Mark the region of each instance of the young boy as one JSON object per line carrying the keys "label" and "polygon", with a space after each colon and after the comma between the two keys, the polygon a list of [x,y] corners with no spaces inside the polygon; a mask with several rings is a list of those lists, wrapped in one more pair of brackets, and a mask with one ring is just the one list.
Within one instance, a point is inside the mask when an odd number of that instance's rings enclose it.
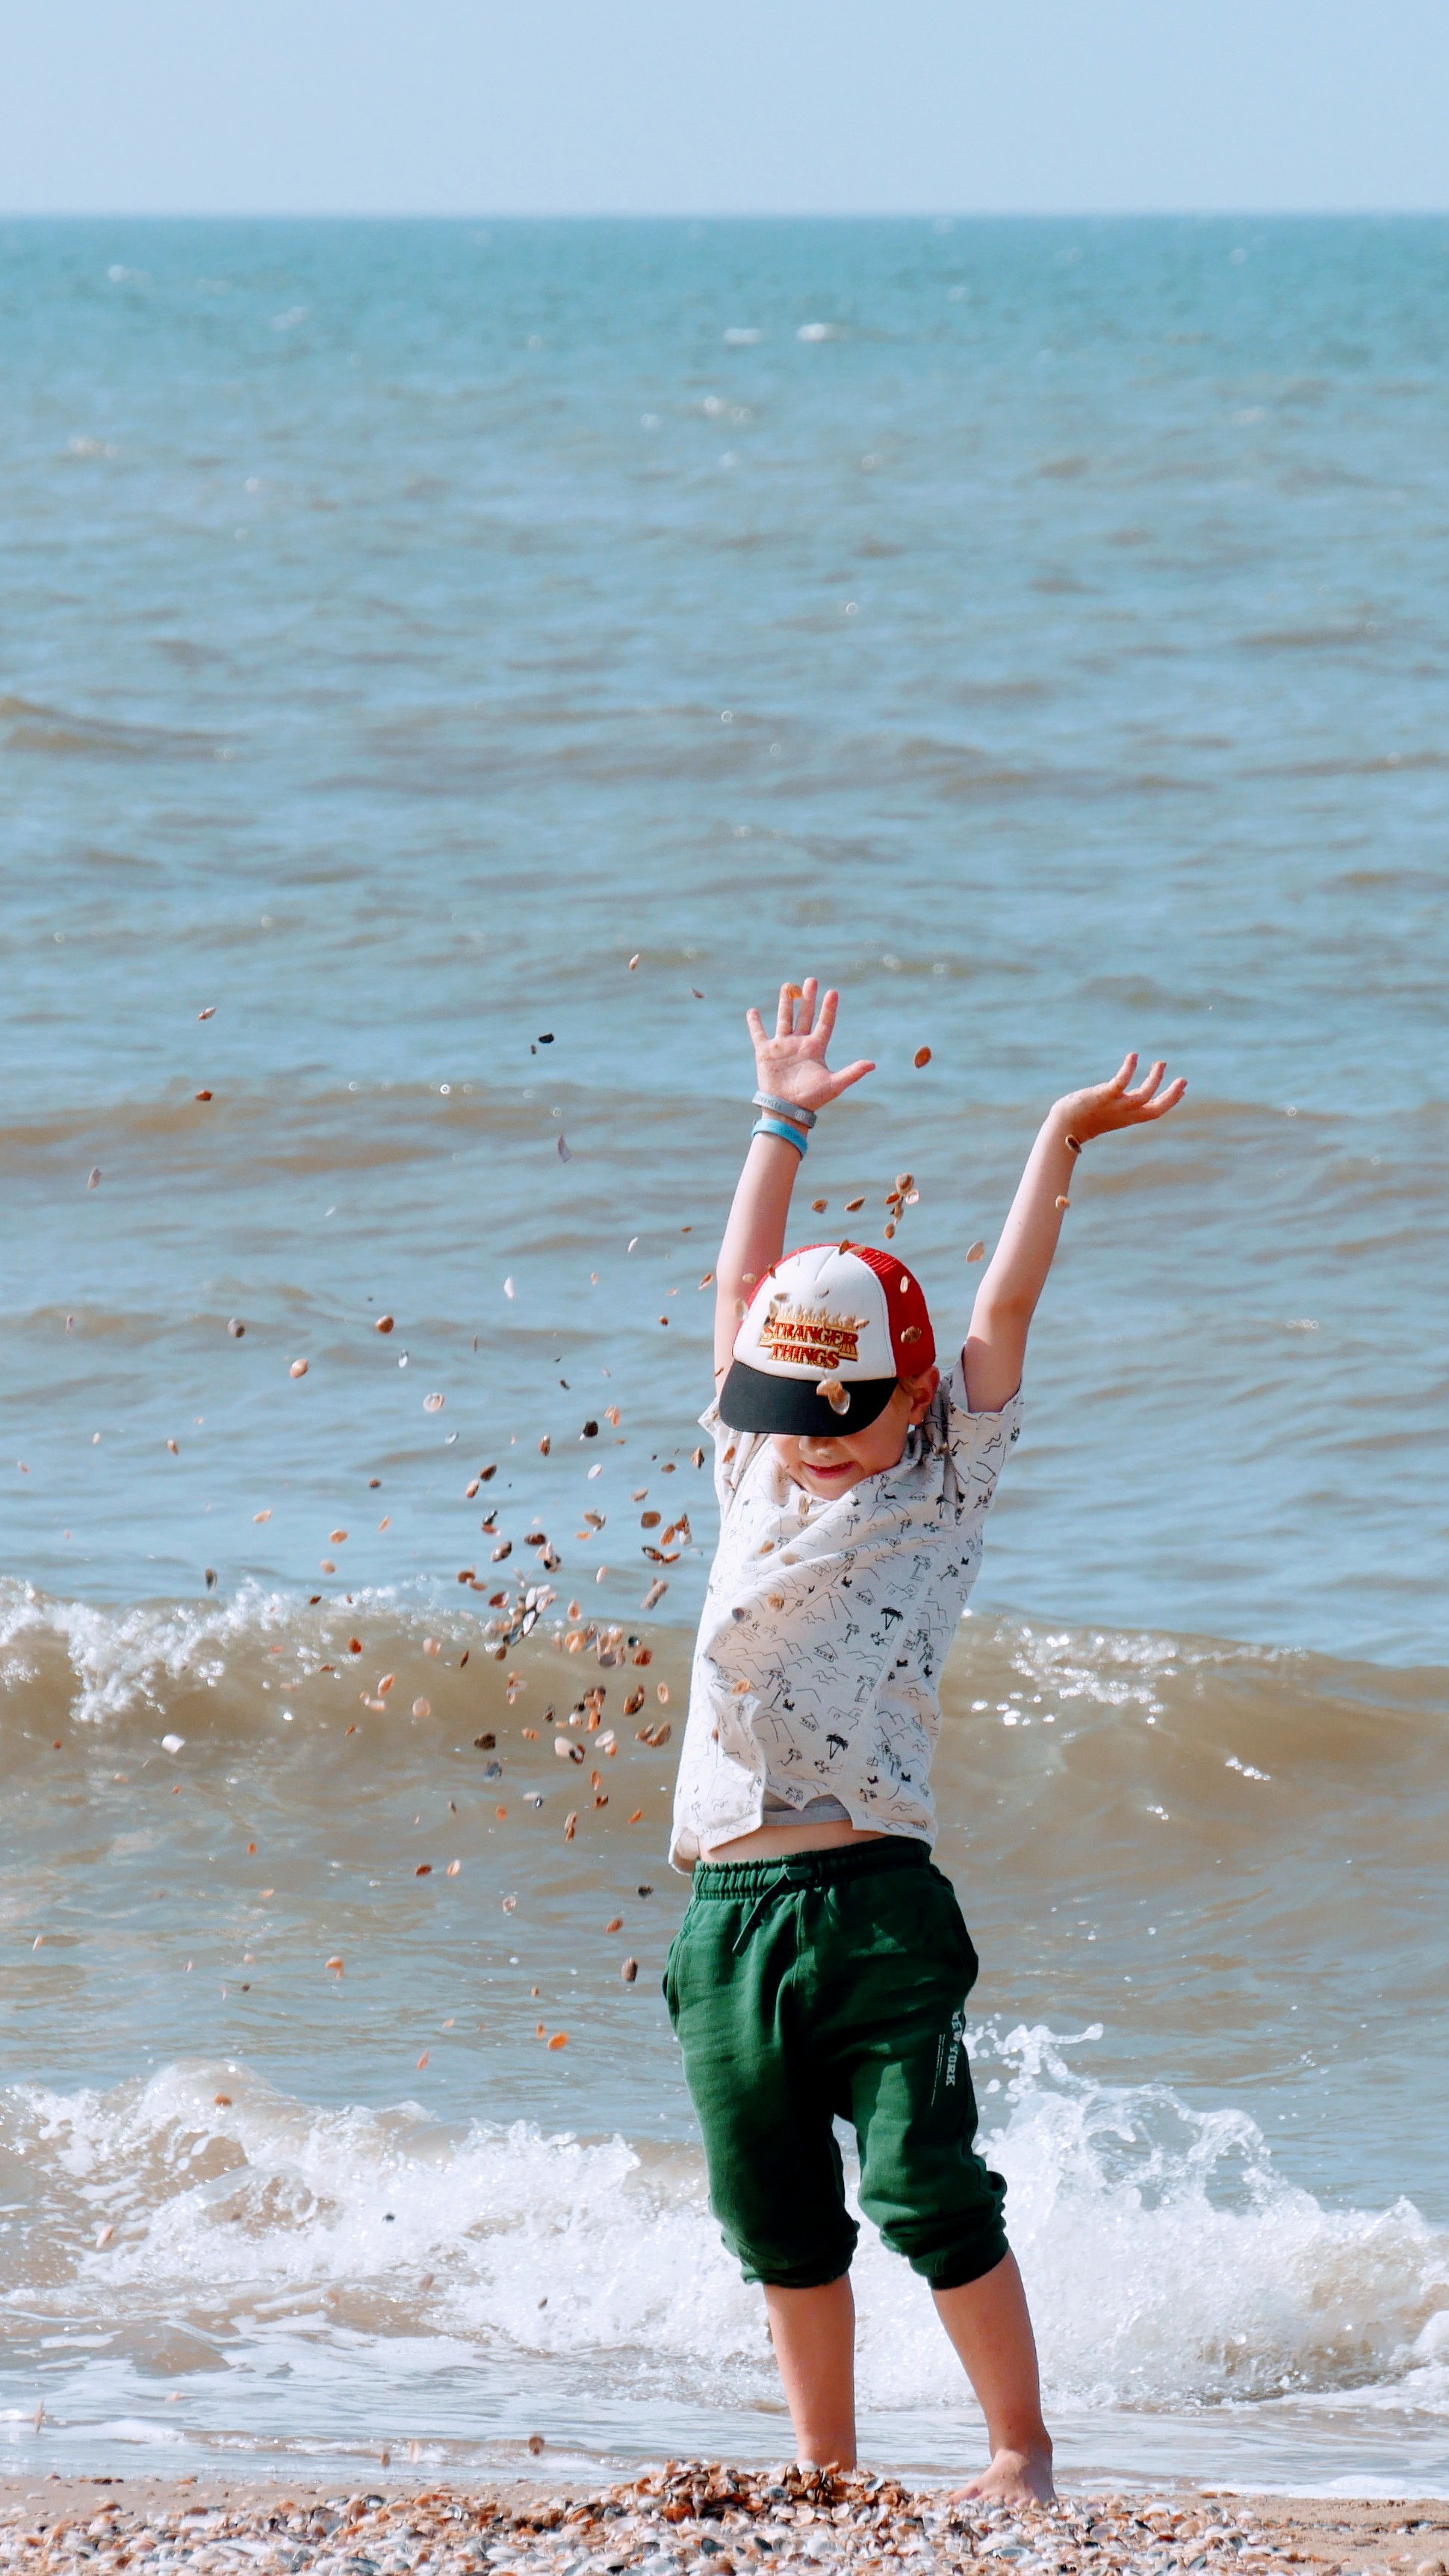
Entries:
{"label": "young boy", "polygon": [[700,1627],[674,1810],[671,1862],[693,1873],[693,1897],[669,1956],[664,1988],[704,2136],[713,2208],[748,2280],[760,2280],[801,2462],[855,2465],[853,2307],[848,2271],[858,2232],[845,2207],[834,2116],[851,2121],[861,2154],[860,2204],[923,2277],[985,2413],[991,2464],[963,2493],[1020,2502],[1053,2494],[1030,2316],[1001,2221],[1005,2182],[974,2153],[976,2110],[961,2032],[978,1965],[950,1882],[933,1867],[929,1766],[940,1723],[937,1676],[979,1565],[984,1519],[1018,1422],[1027,1331],[1054,1255],[1076,1158],[1089,1139],[1164,1116],[1184,1093],[1159,1062],[1133,1090],[1134,1055],[1112,1081],[1058,1100],[1037,1137],[994,1257],[980,1282],[966,1344],[943,1381],[922,1290],[894,1254],[844,1242],[783,1254],[792,1189],[818,1113],[875,1068],[863,1060],[832,1074],[825,1061],[838,995],[783,986],[773,1037],[750,1011],[760,1109],[717,1264],[716,1401],[702,1421],[716,1438],[721,1534]]}

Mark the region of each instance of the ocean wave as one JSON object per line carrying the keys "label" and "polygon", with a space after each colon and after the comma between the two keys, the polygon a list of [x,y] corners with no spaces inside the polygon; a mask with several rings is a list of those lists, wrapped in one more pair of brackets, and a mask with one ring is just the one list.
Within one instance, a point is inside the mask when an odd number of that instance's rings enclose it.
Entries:
{"label": "ocean wave", "polygon": [[[161,2337],[177,2372],[224,2342],[306,2345],[314,2375],[331,2347],[353,2376],[384,2373],[398,2337],[439,2366],[484,2352],[524,2373],[544,2362],[585,2368],[617,2394],[683,2387],[702,2403],[769,2403],[774,2387],[757,2294],[742,2285],[707,2208],[701,2159],[695,2149],[546,2132],[529,2123],[442,2125],[414,2102],[328,2110],[278,2091],[241,2061],[191,2059],[105,2091],[16,2086],[0,2097],[0,2145],[25,2211],[5,2297],[7,2370],[80,2302],[98,2339]],[[1102,2084],[1089,2071],[1095,2028],[1071,2037],[1021,2026],[971,2035],[978,2070],[1001,2069],[989,2153],[1008,2178],[1011,2233],[1033,2300],[1051,2404],[1077,2412],[1206,2409],[1223,2403],[1353,2395],[1449,2413],[1449,2237],[1410,2205],[1332,2210],[1280,2176],[1258,2125],[1238,2108],[1194,2109],[1166,2087]],[[874,2405],[930,2415],[959,2409],[919,2284],[867,2226],[856,2265],[861,2376]]]}
{"label": "ocean wave", "polygon": [[[1389,1667],[1219,1639],[968,1615],[943,1674],[942,1818],[981,1807],[972,1780],[1030,1760],[1037,1837],[1054,1808],[1080,1821],[1083,1797],[1154,1787],[1181,1830],[1221,1833],[1225,1798],[1246,1784],[1272,1788],[1270,1832],[1281,1832],[1285,1806],[1303,1829],[1325,1795],[1338,1811],[1345,1781],[1373,1805],[1402,1791],[1407,1766],[1419,1819],[1444,1796],[1449,1675],[1437,1667]],[[112,1748],[164,1717],[186,1721],[198,1747],[255,1733],[261,1685],[284,1684],[304,1711],[306,1686],[335,1667],[415,1666],[448,1710],[453,1663],[421,1661],[425,1636],[477,1657],[466,1687],[470,1718],[491,1689],[504,1704],[505,1678],[479,1649],[491,1644],[489,1607],[459,1583],[451,1563],[440,1574],[313,1596],[247,1579],[231,1596],[115,1605],[55,1596],[14,1577],[0,1577],[0,1729],[41,1718],[101,1731]],[[568,1577],[535,1588],[540,1612],[509,1639],[510,1686],[554,1696],[560,1685],[560,1648],[572,1634],[568,1674],[616,1657],[619,1623],[585,1604],[578,1618],[565,1618]],[[690,1632],[638,1613],[626,1633],[646,1633],[661,1674],[688,1670]],[[508,1595],[513,1603],[538,1571],[529,1557]],[[504,1508],[520,1531],[528,1513],[520,1501]],[[1416,1835],[1407,1817],[1398,1826],[1406,1854]]]}
{"label": "ocean wave", "polygon": [[131,759],[213,760],[224,755],[220,739],[175,727],[155,727],[56,709],[18,697],[0,695],[0,720],[8,749],[63,755]]}
{"label": "ocean wave", "polygon": [[[0,1170],[32,1176],[39,1156],[58,1160],[81,1148],[107,1158],[125,1153],[129,1169],[173,1180],[187,1167],[177,1145],[190,1145],[196,1172],[215,1173],[218,1153],[218,1106],[223,1120],[226,1181],[233,1192],[284,1174],[331,1176],[447,1152],[462,1135],[504,1141],[538,1139],[540,1114],[513,1091],[476,1082],[368,1084],[364,1090],[336,1081],[304,1087],[293,1077],[215,1076],[215,1101],[209,1105],[176,1079],[163,1097],[146,1100],[109,1097],[93,1105],[20,1119],[0,1119]],[[572,1109],[578,1093],[555,1082],[553,1091]]]}
{"label": "ocean wave", "polygon": [[289,1643],[313,1660],[349,1654],[352,1636],[363,1627],[370,1655],[380,1647],[419,1646],[425,1630],[477,1646],[482,1621],[431,1601],[410,1605],[391,1589],[367,1590],[314,1606],[294,1594],[247,1582],[228,1600],[111,1606],[51,1597],[8,1577],[0,1579],[0,1721],[8,1703],[107,1729],[113,1737],[130,1720],[172,1715],[204,1691],[220,1694],[213,1709],[201,1703],[201,1720],[224,1732],[251,1702],[259,1680],[279,1678],[271,1649]]}

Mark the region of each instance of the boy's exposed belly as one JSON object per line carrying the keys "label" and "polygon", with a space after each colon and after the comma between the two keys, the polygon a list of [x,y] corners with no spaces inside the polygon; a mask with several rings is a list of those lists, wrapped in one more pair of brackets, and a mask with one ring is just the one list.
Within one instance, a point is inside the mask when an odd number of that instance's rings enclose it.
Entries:
{"label": "boy's exposed belly", "polygon": [[797,1852],[811,1852],[856,1841],[871,1841],[884,1838],[879,1831],[856,1828],[845,1821],[828,1821],[812,1825],[800,1823],[762,1826],[722,1842],[701,1842],[701,1854],[706,1862],[782,1857]]}

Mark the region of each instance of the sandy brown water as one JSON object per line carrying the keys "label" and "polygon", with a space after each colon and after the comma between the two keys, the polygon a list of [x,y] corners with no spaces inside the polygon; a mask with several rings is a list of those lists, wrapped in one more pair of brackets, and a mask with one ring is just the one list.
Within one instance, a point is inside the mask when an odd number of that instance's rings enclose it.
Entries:
{"label": "sandy brown water", "polygon": [[[17,1844],[9,1882],[13,2023],[28,2033],[34,2073],[10,2098],[4,2135],[13,2388],[49,2405],[52,2456],[82,2389],[116,2441],[230,2442],[239,2405],[269,2448],[283,2442],[300,2374],[311,2442],[346,2457],[356,2407],[388,2438],[510,2441],[540,2409],[573,2446],[635,2446],[654,2420],[694,2429],[723,2384],[747,2438],[768,2446],[775,2396],[757,2317],[717,2249],[658,1977],[688,1891],[660,1862],[675,1739],[689,1643],[678,1631],[545,1618],[495,1661],[477,1612],[253,1603],[61,1634],[39,1604],[17,1631],[6,1751]],[[1446,1761],[1436,1710],[1420,1676],[1212,1644],[970,1621],[947,1667],[940,1841],[985,1964],[973,2002],[976,2085],[1034,2299],[1067,2461],[1108,2468],[1127,2446],[1185,2471],[1207,2442],[1289,2480],[1336,2458],[1346,2426],[1377,2477],[1400,2455],[1432,2457],[1444,2237],[1437,2135],[1416,2060],[1435,2005]],[[866,2421],[888,2456],[939,2457],[956,2401],[903,2282],[868,2247],[860,2267]],[[95,1712],[60,1711],[83,1670]]]}

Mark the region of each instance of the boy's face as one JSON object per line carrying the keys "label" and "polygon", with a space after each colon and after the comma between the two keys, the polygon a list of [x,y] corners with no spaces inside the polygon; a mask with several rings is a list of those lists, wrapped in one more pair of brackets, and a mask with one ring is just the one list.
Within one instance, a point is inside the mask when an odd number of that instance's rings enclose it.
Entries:
{"label": "boy's face", "polygon": [[772,1435],[773,1446],[790,1479],[811,1496],[831,1499],[871,1476],[884,1472],[900,1463],[908,1430],[922,1420],[939,1385],[940,1371],[935,1365],[915,1378],[900,1380],[887,1406],[874,1422],[858,1432],[829,1437]]}

